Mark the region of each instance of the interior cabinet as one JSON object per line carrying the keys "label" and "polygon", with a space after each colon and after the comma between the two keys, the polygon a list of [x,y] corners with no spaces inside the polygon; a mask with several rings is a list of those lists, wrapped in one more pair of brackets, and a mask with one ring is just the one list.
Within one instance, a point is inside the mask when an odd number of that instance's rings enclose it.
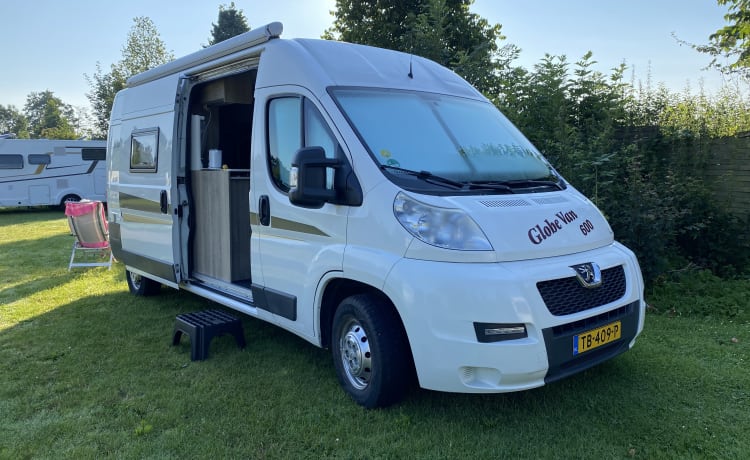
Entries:
{"label": "interior cabinet", "polygon": [[217,169],[213,170],[205,169],[192,172],[192,185],[195,215],[193,233],[193,270],[197,273],[227,282],[245,281],[250,279],[250,241],[249,198],[250,182],[248,170]]}

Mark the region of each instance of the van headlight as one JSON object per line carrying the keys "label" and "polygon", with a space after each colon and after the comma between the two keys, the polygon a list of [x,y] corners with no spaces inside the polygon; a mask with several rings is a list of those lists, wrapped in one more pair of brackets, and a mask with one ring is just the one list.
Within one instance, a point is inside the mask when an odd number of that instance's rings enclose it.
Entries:
{"label": "van headlight", "polygon": [[488,239],[473,219],[465,212],[459,209],[443,208],[425,204],[407,196],[404,192],[399,192],[394,201],[393,207],[395,216],[401,224],[407,231],[420,240],[430,245],[453,250],[488,251],[494,250]]}

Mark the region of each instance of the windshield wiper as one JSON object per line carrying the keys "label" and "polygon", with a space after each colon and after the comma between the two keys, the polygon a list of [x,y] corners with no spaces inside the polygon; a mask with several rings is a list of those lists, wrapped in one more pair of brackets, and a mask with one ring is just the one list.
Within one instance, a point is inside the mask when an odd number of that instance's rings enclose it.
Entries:
{"label": "windshield wiper", "polygon": [[531,180],[522,179],[522,180],[507,181],[506,183],[512,187],[553,187],[559,190],[563,190],[566,188],[564,182],[560,180],[535,179]]}
{"label": "windshield wiper", "polygon": [[509,186],[502,182],[496,181],[467,181],[463,183],[464,187],[474,190],[481,189],[486,190],[501,191],[507,193],[514,193],[512,187]]}
{"label": "windshield wiper", "polygon": [[560,181],[538,179],[534,180],[521,179],[519,180],[491,181],[474,181],[466,183],[473,186],[490,187],[497,187],[509,190],[526,188],[545,187],[553,187],[559,190],[565,189],[564,183]]}
{"label": "windshield wiper", "polygon": [[380,170],[391,170],[396,171],[417,177],[417,178],[433,184],[448,186],[458,189],[464,188],[464,184],[451,179],[432,174],[431,172],[422,170],[420,171],[412,170],[390,165],[380,164]]}
{"label": "windshield wiper", "polygon": [[563,190],[566,187],[562,181],[558,182],[544,179],[530,180],[525,179],[515,180],[496,181],[492,180],[472,181],[459,181],[436,175],[428,171],[422,170],[418,171],[384,164],[379,166],[381,170],[391,170],[410,175],[427,182],[433,184],[450,187],[459,190],[489,190],[507,193],[515,193],[516,189],[543,187],[553,187],[559,190]]}

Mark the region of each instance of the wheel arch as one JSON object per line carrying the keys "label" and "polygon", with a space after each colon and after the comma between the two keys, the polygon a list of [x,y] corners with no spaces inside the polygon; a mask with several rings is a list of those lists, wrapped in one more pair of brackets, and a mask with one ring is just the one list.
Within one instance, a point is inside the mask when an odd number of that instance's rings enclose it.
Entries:
{"label": "wheel arch", "polygon": [[330,348],[330,344],[334,314],[341,301],[350,296],[357,294],[366,294],[380,299],[392,312],[398,320],[407,342],[411,355],[411,345],[400,314],[393,301],[381,290],[371,285],[355,280],[343,278],[336,278],[331,280],[326,285],[321,300],[319,315],[320,344],[324,348]]}
{"label": "wheel arch", "polygon": [[66,201],[80,201],[83,199],[83,195],[75,190],[68,190],[62,193],[58,193],[56,197],[57,206],[64,210],[66,205]]}
{"label": "wheel arch", "polygon": [[[319,320],[321,346],[332,351],[337,377],[344,390],[359,404],[367,408],[384,407],[398,402],[419,383],[411,344],[401,316],[393,302],[384,292],[368,284],[338,277],[327,284],[322,296]],[[372,361],[370,361],[370,346],[363,347],[355,346],[356,350],[352,353],[351,334],[355,334],[354,342],[376,344],[372,350]]]}

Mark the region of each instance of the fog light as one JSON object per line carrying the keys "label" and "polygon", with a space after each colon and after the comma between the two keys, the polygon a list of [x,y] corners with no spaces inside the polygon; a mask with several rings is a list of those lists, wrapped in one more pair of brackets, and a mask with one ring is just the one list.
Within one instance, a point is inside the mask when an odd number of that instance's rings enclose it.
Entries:
{"label": "fog light", "polygon": [[489,323],[476,323],[475,321],[474,326],[478,341],[481,343],[488,343],[502,341],[519,339],[527,337],[527,331],[524,324]]}

